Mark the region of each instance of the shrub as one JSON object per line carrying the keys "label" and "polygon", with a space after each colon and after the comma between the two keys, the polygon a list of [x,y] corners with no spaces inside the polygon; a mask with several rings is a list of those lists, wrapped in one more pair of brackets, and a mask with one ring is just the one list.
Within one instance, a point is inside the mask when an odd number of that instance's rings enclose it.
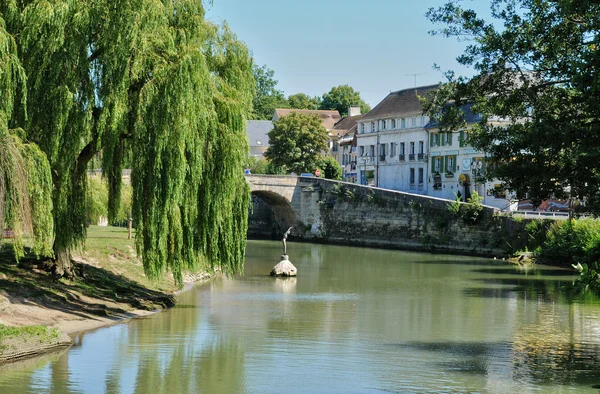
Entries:
{"label": "shrub", "polygon": [[577,220],[558,222],[553,223],[547,233],[546,237],[546,241],[542,249],[542,258],[565,265],[576,263],[585,264],[593,264],[600,260],[600,221],[588,219]]}
{"label": "shrub", "polygon": [[483,197],[480,197],[476,191],[473,191],[470,198],[467,199],[467,203],[462,205],[462,214],[463,220],[467,223],[475,223],[479,219],[481,214],[483,210],[483,204],[482,206]]}
{"label": "shrub", "polygon": [[335,158],[330,156],[326,156],[328,157],[323,158],[320,164],[321,169],[323,170],[323,174],[325,178],[335,180],[342,180],[342,169],[340,165]]}

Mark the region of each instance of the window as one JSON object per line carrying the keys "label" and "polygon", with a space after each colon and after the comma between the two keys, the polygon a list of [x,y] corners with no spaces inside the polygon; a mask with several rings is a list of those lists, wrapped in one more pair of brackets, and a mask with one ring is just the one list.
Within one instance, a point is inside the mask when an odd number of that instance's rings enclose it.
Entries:
{"label": "window", "polygon": [[403,118],[401,120],[401,127],[402,129],[406,128],[406,120],[407,119]]}
{"label": "window", "polygon": [[423,154],[424,152],[424,141],[419,141],[419,148],[418,152],[419,154]]}
{"label": "window", "polygon": [[394,142],[390,143],[390,156],[393,157],[395,156],[397,147],[397,143],[392,143]]}
{"label": "window", "polygon": [[417,125],[417,119],[416,117],[412,117],[411,119],[412,125],[412,127],[416,127]]}
{"label": "window", "polygon": [[363,123],[361,123],[361,134],[364,134],[365,132],[365,124]]}
{"label": "window", "polygon": [[371,132],[375,132],[376,131],[375,126],[375,122],[371,122]]}
{"label": "window", "polygon": [[386,145],[388,144],[381,144],[380,147],[380,155],[383,157],[385,157],[386,153]]}
{"label": "window", "polygon": [[370,145],[369,154],[370,152],[369,156],[371,157],[374,157],[375,155],[375,147],[374,145]]}
{"label": "window", "polygon": [[456,161],[455,156],[448,156],[448,165],[447,172],[449,172],[453,173],[455,170],[455,165]]}
{"label": "window", "polygon": [[410,168],[410,184],[413,185],[414,185],[415,181],[415,170],[414,168]]}
{"label": "window", "polygon": [[444,133],[444,145],[451,145],[451,133]]}
{"label": "window", "polygon": [[386,128],[386,120],[381,120],[380,123],[381,121],[381,126],[380,130],[385,130]]}
{"label": "window", "polygon": [[399,154],[404,155],[405,153],[405,144],[406,143],[402,142],[400,144],[400,149]]}
{"label": "window", "polygon": [[360,146],[360,157],[364,157],[365,153],[365,148],[364,146]]}
{"label": "window", "polygon": [[439,146],[439,140],[440,138],[439,133],[433,133],[432,136],[431,143],[432,141],[432,146],[435,147]]}
{"label": "window", "polygon": [[395,129],[396,127],[396,119],[392,119],[391,122],[391,129]]}
{"label": "window", "polygon": [[410,142],[410,154],[414,154],[415,152],[415,142]]}
{"label": "window", "polygon": [[419,185],[422,185],[424,181],[424,170],[423,168],[419,168],[418,171],[418,181]]}
{"label": "window", "polygon": [[439,173],[441,169],[441,157],[436,157],[434,160],[434,172],[438,172]]}

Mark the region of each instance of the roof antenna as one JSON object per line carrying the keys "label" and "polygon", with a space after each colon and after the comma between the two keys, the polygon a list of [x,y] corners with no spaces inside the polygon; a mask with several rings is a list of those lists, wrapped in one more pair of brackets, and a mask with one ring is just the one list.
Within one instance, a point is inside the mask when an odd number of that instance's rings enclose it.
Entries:
{"label": "roof antenna", "polygon": [[422,75],[424,75],[424,73],[414,73],[412,74],[407,74],[404,76],[414,76],[414,86],[416,89],[417,85],[417,76]]}

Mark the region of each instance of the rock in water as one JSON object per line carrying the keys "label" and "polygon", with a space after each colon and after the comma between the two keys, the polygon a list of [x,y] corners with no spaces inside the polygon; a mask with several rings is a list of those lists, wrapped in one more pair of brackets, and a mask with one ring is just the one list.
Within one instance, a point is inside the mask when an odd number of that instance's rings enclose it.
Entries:
{"label": "rock in water", "polygon": [[273,276],[278,276],[289,277],[297,275],[297,270],[295,266],[289,261],[287,255],[281,255],[281,261],[271,270],[270,275]]}

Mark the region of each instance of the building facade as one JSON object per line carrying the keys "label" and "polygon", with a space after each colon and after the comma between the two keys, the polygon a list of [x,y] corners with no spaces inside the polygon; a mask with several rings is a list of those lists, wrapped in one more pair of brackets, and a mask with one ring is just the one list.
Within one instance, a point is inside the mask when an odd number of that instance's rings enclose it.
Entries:
{"label": "building facade", "polygon": [[[468,145],[468,129],[450,133],[440,132],[436,125],[425,115],[419,98],[434,94],[437,84],[392,92],[357,123],[357,163],[358,183],[382,188],[420,194],[452,200],[459,198],[464,201],[471,197],[472,192],[476,191],[483,199],[483,203],[504,210],[517,208],[500,182],[487,182],[482,179],[486,168],[486,154]],[[480,121],[479,115],[470,113],[470,106],[466,106],[464,110],[468,124]]]}
{"label": "building facade", "polygon": [[390,93],[387,97],[363,117],[357,127],[357,165],[360,183],[388,189],[427,194],[428,188],[427,182],[429,175],[427,162],[429,146],[425,127],[430,120],[422,114],[422,107],[418,96],[425,96],[434,90],[437,85],[431,85],[417,88],[407,89]]}

